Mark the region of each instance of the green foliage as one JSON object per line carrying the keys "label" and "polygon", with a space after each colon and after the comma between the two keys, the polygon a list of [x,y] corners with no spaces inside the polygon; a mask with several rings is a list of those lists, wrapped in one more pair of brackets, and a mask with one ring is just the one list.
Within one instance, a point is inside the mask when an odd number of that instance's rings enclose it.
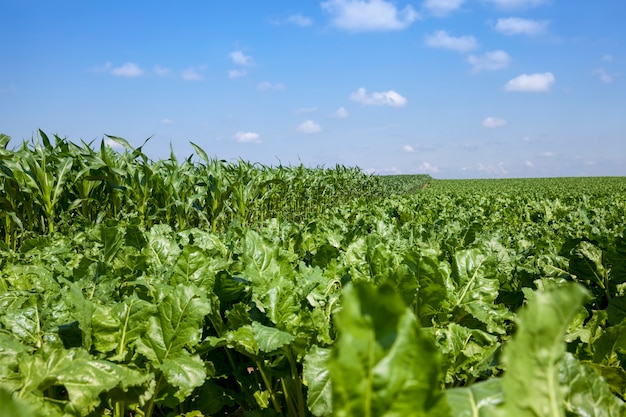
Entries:
{"label": "green foliage", "polygon": [[533,416],[623,416],[626,391],[626,229],[626,181],[622,178],[584,178],[476,181],[441,181],[425,176],[375,177],[351,168],[272,167],[213,159],[194,144],[197,159],[152,161],[122,138],[107,136],[124,148],[118,153],[102,142],[98,149],[41,133],[35,141],[10,150],[8,136],[0,137],[0,415],[65,416],[312,416],[350,415]]}

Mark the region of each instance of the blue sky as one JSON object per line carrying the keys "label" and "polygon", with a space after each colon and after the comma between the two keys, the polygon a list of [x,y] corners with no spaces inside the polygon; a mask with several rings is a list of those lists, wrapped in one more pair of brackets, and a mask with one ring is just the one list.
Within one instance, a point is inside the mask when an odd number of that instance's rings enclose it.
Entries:
{"label": "blue sky", "polygon": [[0,0],[3,33],[0,37],[0,131],[12,137],[14,146],[33,136],[38,129],[77,141],[93,141],[98,145],[105,133],[123,137],[137,147],[152,136],[144,149],[153,158],[168,158],[170,143],[179,159],[194,153],[189,140],[203,147],[209,155],[228,160],[240,158],[265,164],[348,165],[383,174],[429,173],[436,178],[455,178],[626,175],[626,6],[622,0],[431,0],[413,1],[349,0],[298,1],[288,0],[138,1]]}

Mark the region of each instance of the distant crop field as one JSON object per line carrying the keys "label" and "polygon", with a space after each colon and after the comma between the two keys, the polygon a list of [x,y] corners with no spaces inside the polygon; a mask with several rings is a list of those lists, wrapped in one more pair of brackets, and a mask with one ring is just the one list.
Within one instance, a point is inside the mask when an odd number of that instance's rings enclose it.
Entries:
{"label": "distant crop field", "polygon": [[110,138],[123,146],[122,152],[41,134],[39,141],[11,146],[8,136],[0,136],[0,410],[2,416],[214,416],[624,416],[626,388],[626,177],[481,180],[438,180],[425,175],[376,177],[350,167],[269,166],[212,159],[198,146],[194,157],[153,161],[122,138]]}

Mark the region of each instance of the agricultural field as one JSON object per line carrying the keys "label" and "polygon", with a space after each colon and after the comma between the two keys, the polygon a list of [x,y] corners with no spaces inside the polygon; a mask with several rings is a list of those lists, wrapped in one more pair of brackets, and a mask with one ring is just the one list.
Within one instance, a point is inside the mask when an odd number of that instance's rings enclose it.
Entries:
{"label": "agricultural field", "polygon": [[266,166],[211,158],[195,144],[195,157],[154,161],[122,138],[110,137],[124,150],[48,137],[42,131],[37,141],[11,146],[9,137],[0,134],[0,416],[369,416],[522,416],[626,416],[626,177],[488,180],[437,180],[425,175],[378,177],[347,167]]}

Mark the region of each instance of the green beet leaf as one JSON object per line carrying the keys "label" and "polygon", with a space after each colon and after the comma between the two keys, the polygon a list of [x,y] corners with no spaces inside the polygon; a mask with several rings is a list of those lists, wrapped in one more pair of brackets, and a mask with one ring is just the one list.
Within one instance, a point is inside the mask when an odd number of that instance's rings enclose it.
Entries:
{"label": "green beet leaf", "polygon": [[304,358],[303,373],[303,383],[308,386],[307,405],[312,414],[316,416],[322,416],[331,415],[332,411],[332,385],[329,371],[326,365],[331,355],[332,350],[313,345]]}
{"label": "green beet leaf", "polygon": [[543,292],[536,292],[533,298],[518,315],[518,329],[512,340],[505,346],[502,360],[506,370],[502,380],[502,384],[506,401],[500,410],[503,416],[534,417],[565,417],[565,403],[566,387],[559,382],[559,373],[565,357],[565,347],[564,336],[570,322],[584,301],[589,297],[588,293],[582,286],[570,284]]}
{"label": "green beet leaf", "polygon": [[[199,343],[205,316],[211,312],[211,305],[201,290],[194,286],[178,286],[165,295],[159,303],[157,307],[156,315],[151,316],[147,324],[145,332],[137,340],[136,349],[152,362],[153,366],[163,372],[168,383],[178,388],[176,397],[182,399],[191,393],[193,388],[201,385],[206,376],[204,364],[190,352]],[[162,387],[157,385],[157,394]],[[159,291],[166,291],[163,287]]]}
{"label": "green beet leaf", "polygon": [[[58,404],[63,404],[76,413],[84,413],[87,409],[100,405],[100,394],[116,389],[128,393],[130,401],[138,402],[140,398],[132,398],[132,393],[140,392],[142,396],[150,396],[146,392],[154,375],[145,373],[102,360],[97,360],[90,356],[88,352],[80,348],[67,350],[62,348],[56,348],[45,345],[33,355],[22,353],[18,358],[22,386],[17,392],[17,396],[33,403],[40,403],[48,398]],[[130,387],[140,387],[139,390],[130,391]]]}
{"label": "green beet leaf", "polygon": [[566,404],[566,409],[569,413],[573,413],[577,416],[592,417],[620,417],[626,415],[626,408],[623,401],[613,394],[605,380],[590,367],[581,363],[570,353],[566,353],[561,367],[560,378],[562,384],[569,387],[565,398]]}
{"label": "green beet leaf", "polygon": [[387,284],[377,288],[367,282],[356,282],[346,288],[343,297],[343,308],[336,318],[339,335],[328,365],[332,381],[333,415],[340,417],[357,416],[375,417],[426,416],[448,416],[448,408],[440,389],[440,378],[439,359],[435,348],[429,340],[421,334],[415,318],[405,306],[400,296]]}
{"label": "green beet leaf", "polygon": [[488,331],[503,334],[507,331],[503,327],[504,321],[510,318],[507,309],[494,304],[499,292],[499,281],[497,277],[497,269],[495,258],[488,256],[478,249],[456,251],[454,257],[453,272],[448,280],[449,296],[452,308],[460,308],[478,320],[486,324]]}
{"label": "green beet leaf", "polygon": [[446,391],[446,395],[448,403],[454,417],[489,417],[494,416],[494,407],[502,403],[504,398],[502,387],[502,381],[498,378],[493,378],[472,385],[468,387],[457,388],[453,388]]}

